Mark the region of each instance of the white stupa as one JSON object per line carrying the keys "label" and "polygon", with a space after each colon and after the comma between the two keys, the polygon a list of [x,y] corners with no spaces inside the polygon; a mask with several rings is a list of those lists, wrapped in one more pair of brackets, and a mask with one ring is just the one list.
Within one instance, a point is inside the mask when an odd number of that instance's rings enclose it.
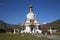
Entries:
{"label": "white stupa", "polygon": [[30,9],[29,12],[26,17],[27,17],[26,21],[21,25],[24,26],[22,25],[26,26],[23,28],[25,29],[20,32],[23,33],[37,33],[35,32],[41,33],[43,31],[39,29],[39,25],[40,25],[38,21],[36,20],[35,15],[33,12],[31,3],[30,5]]}

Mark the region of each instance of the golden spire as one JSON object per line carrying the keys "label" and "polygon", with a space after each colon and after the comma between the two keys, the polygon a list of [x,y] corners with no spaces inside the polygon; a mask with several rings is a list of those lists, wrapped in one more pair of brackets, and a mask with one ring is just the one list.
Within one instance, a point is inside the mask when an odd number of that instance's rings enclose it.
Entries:
{"label": "golden spire", "polygon": [[30,12],[32,12],[32,4],[30,4]]}

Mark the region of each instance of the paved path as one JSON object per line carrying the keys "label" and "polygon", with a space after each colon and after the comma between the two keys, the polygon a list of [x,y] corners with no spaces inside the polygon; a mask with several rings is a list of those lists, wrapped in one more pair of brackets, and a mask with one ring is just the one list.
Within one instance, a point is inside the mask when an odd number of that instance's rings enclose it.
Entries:
{"label": "paved path", "polygon": [[34,36],[41,37],[48,38],[52,40],[60,40],[60,36],[54,35],[47,35],[39,34]]}
{"label": "paved path", "polygon": [[60,37],[56,35],[50,35],[52,36],[47,36],[47,38],[49,38],[53,40],[60,40]]}

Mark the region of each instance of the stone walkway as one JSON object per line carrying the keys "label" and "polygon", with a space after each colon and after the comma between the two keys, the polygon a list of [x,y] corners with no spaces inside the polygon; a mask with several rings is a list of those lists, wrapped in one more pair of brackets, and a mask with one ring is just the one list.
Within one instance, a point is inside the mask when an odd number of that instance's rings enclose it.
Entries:
{"label": "stone walkway", "polygon": [[60,40],[60,37],[56,35],[51,35],[46,37],[49,38],[53,40]]}
{"label": "stone walkway", "polygon": [[47,35],[39,34],[34,36],[41,37],[48,38],[52,40],[60,40],[60,36],[54,35]]}

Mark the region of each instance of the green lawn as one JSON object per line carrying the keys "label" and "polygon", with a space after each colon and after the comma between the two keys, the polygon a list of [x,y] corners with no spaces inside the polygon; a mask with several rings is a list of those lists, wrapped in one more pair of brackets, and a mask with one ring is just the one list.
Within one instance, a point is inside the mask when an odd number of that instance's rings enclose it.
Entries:
{"label": "green lawn", "polygon": [[0,34],[0,40],[48,40],[50,39],[39,37],[37,37],[30,34]]}
{"label": "green lawn", "polygon": [[53,34],[56,35],[60,36],[60,32],[56,32],[56,33]]}

